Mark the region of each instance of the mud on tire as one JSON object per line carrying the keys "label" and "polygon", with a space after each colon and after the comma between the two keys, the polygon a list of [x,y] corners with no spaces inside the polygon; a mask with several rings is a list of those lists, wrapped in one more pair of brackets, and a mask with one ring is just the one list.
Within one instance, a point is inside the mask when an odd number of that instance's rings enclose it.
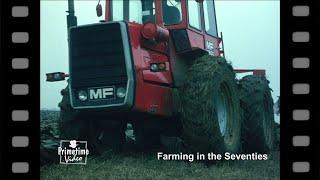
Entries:
{"label": "mud on tire", "polygon": [[60,138],[64,139],[68,139],[72,138],[77,139],[82,139],[85,134],[85,129],[86,125],[84,119],[79,117],[79,112],[71,107],[70,100],[70,96],[68,90],[68,85],[66,88],[61,90],[62,99],[58,106],[60,107],[59,126]]}
{"label": "mud on tire", "polygon": [[61,91],[61,95],[63,96],[62,100],[59,104],[60,110],[59,124],[60,138],[65,139],[71,140],[71,139],[88,141],[88,147],[91,153],[95,155],[99,155],[103,153],[107,148],[111,148],[115,151],[122,151],[122,146],[125,140],[124,131],[123,125],[114,126],[110,126],[106,120],[95,119],[90,113],[85,112],[81,112],[77,110],[72,108],[70,102],[69,88],[67,87]]}
{"label": "mud on tire", "polygon": [[[182,137],[185,145],[191,152],[213,152],[222,153],[227,151],[230,152],[238,152],[240,148],[240,131],[241,127],[240,106],[237,90],[238,92],[234,73],[232,67],[227,63],[225,59],[205,55],[193,61],[193,63],[188,71],[187,78],[184,85],[179,90],[179,94],[181,101],[181,112],[183,128]],[[219,122],[219,120],[225,119],[225,123]],[[224,107],[220,105],[224,103]]]}
{"label": "mud on tire", "polygon": [[241,106],[243,110],[242,140],[243,144],[244,151],[249,152],[267,152],[275,148],[275,140],[276,132],[274,118],[273,105],[273,101],[271,95],[271,91],[268,80],[264,77],[260,77],[252,75],[249,75],[244,77],[239,81],[239,85],[241,93]]}

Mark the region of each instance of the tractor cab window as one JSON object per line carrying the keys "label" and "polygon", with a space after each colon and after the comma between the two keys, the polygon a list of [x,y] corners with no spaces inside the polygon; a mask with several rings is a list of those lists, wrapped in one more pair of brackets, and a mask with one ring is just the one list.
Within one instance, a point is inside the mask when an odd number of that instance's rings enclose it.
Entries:
{"label": "tractor cab window", "polygon": [[177,23],[181,22],[182,18],[181,4],[181,0],[163,0],[162,2],[163,16],[163,20],[166,25],[179,24]]}
{"label": "tractor cab window", "polygon": [[188,0],[188,17],[190,26],[199,30],[201,30],[201,24],[200,7],[200,3],[199,3],[195,0]]}
{"label": "tractor cab window", "polygon": [[124,1],[122,0],[113,0],[112,3],[111,8],[112,6],[112,17],[113,21],[119,21],[124,20]]}
{"label": "tractor cab window", "polygon": [[214,1],[212,0],[204,0],[203,5],[204,11],[205,29],[208,34],[217,37],[218,35],[217,33],[216,18],[214,5]]}
{"label": "tractor cab window", "polygon": [[112,0],[111,3],[111,12],[112,20],[115,21],[127,21],[139,23],[144,23],[148,21],[150,21],[154,22],[155,20],[155,5],[154,0]]}

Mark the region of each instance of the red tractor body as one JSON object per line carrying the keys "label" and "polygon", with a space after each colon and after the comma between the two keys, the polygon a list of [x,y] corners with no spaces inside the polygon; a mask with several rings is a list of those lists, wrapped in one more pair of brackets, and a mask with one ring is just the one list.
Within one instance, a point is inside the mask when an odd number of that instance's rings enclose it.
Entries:
{"label": "red tractor body", "polygon": [[[146,20],[144,23],[130,22],[129,11],[131,9],[129,1],[123,1],[122,7],[124,16],[121,20],[126,24],[129,41],[129,45],[131,56],[134,75],[134,79],[133,102],[129,108],[124,111],[134,111],[165,116],[171,116],[175,110],[173,104],[172,89],[180,85],[183,81],[190,58],[202,54],[209,53],[215,56],[220,56],[222,52],[218,47],[222,39],[216,36],[208,34],[205,29],[205,22],[201,20],[203,18],[198,19],[200,28],[198,29],[191,26],[188,19],[188,5],[187,1],[182,1],[177,3],[180,7],[181,18],[179,22],[171,25],[166,25],[163,19],[163,8],[166,1],[156,0],[153,3],[153,8],[154,14],[153,21]],[[113,23],[113,0],[106,0],[105,18],[106,24]],[[203,5],[194,1],[198,7],[199,15],[203,17]],[[160,70],[153,70],[152,67],[158,65],[165,67]],[[208,1],[208,5],[212,6],[210,9],[214,12],[214,6],[213,1]],[[217,33],[215,22],[212,27]],[[78,107],[74,105],[75,108],[83,108],[80,104]],[[211,14],[215,21],[215,14]],[[90,106],[85,106],[85,108],[91,108]],[[110,108],[106,106],[106,111]],[[72,69],[71,71],[71,80],[72,78]],[[106,32],[105,36],[109,36]],[[71,94],[75,93],[71,90]],[[145,4],[146,8],[149,5]],[[97,108],[93,105],[92,108]],[[71,89],[73,87],[71,82]]]}

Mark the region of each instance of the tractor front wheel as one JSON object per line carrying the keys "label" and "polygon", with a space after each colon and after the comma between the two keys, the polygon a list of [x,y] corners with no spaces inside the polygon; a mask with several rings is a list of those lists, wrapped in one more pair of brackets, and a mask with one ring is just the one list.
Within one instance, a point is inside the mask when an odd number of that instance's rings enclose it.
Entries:
{"label": "tractor front wheel", "polygon": [[232,67],[227,63],[225,59],[205,55],[195,60],[189,69],[185,83],[180,89],[181,109],[182,121],[183,127],[182,136],[185,146],[190,150],[194,152],[212,152],[223,153],[227,151],[230,152],[238,152],[240,148],[240,136],[241,122],[240,107],[235,76]]}
{"label": "tractor front wheel", "polygon": [[109,122],[105,120],[95,118],[93,115],[87,112],[82,112],[72,108],[70,102],[70,97],[68,89],[68,86],[60,92],[63,96],[62,100],[59,104],[60,110],[59,124],[60,136],[61,139],[70,140],[82,140],[88,142],[88,147],[91,153],[97,155],[101,154],[109,147],[116,151],[121,151],[125,140],[125,133],[124,135],[125,127],[121,124],[110,126]]}

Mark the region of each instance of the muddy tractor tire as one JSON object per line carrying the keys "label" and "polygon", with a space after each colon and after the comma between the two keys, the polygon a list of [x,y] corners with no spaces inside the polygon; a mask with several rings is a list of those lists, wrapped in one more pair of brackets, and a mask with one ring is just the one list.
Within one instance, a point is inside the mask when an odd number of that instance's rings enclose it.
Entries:
{"label": "muddy tractor tire", "polygon": [[82,112],[78,110],[72,108],[70,101],[70,97],[69,90],[68,86],[61,91],[62,99],[59,104],[60,110],[59,124],[60,138],[68,140],[80,140],[87,141],[90,154],[99,155],[103,153],[106,149],[110,148],[116,151],[121,151],[125,140],[124,127],[120,125],[111,127],[104,121],[99,119],[95,119],[90,113],[86,112]]}
{"label": "muddy tractor tire", "polygon": [[266,153],[275,148],[276,130],[274,118],[273,104],[273,100],[271,94],[271,90],[269,87],[269,82],[265,77],[261,77],[252,75],[249,75],[244,77],[239,81],[239,85],[241,94],[240,98],[241,100],[241,106],[243,110],[242,138],[243,146],[243,150],[247,152],[257,152]]}
{"label": "muddy tractor tire", "polygon": [[227,151],[230,152],[239,152],[241,144],[240,137],[241,122],[240,111],[240,105],[237,86],[232,66],[227,63],[225,59],[206,55],[194,60],[188,71],[187,78],[184,84],[179,90],[179,94],[181,101],[180,105],[183,130],[182,131],[182,137],[184,144],[188,151],[205,153],[206,152],[210,152],[223,153]]}

